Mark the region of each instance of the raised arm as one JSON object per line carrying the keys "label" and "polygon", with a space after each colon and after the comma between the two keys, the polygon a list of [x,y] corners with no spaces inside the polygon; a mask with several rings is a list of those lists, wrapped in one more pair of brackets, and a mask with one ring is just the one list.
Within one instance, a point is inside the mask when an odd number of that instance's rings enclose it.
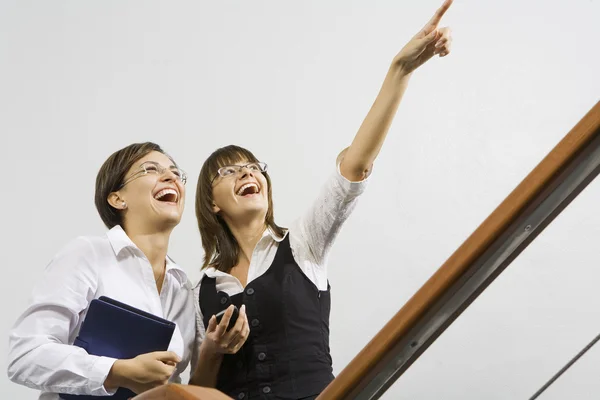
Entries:
{"label": "raised arm", "polygon": [[412,73],[436,54],[443,57],[450,53],[451,37],[450,28],[438,28],[439,22],[452,3],[452,0],[446,0],[424,27],[406,44],[393,60],[378,95],[349,148],[345,152],[340,167],[341,174],[350,181],[360,181],[366,177],[381,148],[407,86]]}

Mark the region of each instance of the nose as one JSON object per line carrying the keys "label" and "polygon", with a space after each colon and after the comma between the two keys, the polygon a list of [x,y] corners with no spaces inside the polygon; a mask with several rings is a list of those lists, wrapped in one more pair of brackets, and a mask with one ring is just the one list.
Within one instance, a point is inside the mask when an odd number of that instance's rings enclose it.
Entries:
{"label": "nose", "polygon": [[246,166],[242,167],[241,166],[239,173],[241,179],[245,178],[245,177],[249,176],[253,177],[254,176],[252,171]]}
{"label": "nose", "polygon": [[166,182],[171,182],[176,181],[178,177],[177,176],[171,169],[165,169],[165,171],[161,176],[161,180],[165,181]]}

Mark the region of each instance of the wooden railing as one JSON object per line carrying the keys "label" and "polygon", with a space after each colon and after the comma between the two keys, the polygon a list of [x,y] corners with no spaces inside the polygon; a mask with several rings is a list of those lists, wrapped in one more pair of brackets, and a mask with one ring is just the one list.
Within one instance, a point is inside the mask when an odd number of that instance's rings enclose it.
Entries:
{"label": "wooden railing", "polygon": [[477,297],[600,172],[600,101],[585,116],[473,233],[342,371],[317,400],[360,399],[375,399],[381,396],[395,381]]}

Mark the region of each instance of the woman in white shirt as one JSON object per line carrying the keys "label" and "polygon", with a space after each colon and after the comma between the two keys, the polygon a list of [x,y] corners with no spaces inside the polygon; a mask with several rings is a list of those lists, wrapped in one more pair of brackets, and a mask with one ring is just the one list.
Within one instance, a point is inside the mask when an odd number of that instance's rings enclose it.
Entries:
{"label": "woman in white shirt", "polygon": [[[350,146],[338,158],[338,167],[327,182],[311,208],[286,231],[274,223],[270,180],[265,163],[260,162],[250,151],[236,146],[228,146],[217,150],[204,162],[198,181],[196,201],[196,212],[205,255],[203,276],[195,289],[197,312],[199,359],[192,378],[192,383],[204,386],[215,386],[229,396],[239,399],[314,399],[333,379],[329,342],[330,293],[327,277],[327,260],[329,251],[342,225],[354,208],[358,197],[363,192],[374,161],[379,152],[412,73],[417,68],[435,55],[444,56],[450,53],[450,32],[448,28],[437,29],[439,21],[452,2],[447,0],[426,25],[395,57],[376,100]],[[232,314],[237,306],[245,323],[237,322],[229,332],[225,329]],[[228,309],[219,325],[214,315],[224,309]],[[234,335],[248,338],[244,344],[229,339]]]}
{"label": "woman in white shirt", "polygon": [[[42,391],[38,399],[57,400],[60,393],[101,396],[112,395],[120,386],[139,393],[170,381],[180,381],[179,375],[189,363],[195,336],[193,295],[186,273],[167,256],[170,234],[180,221],[184,207],[186,175],[158,145],[149,142],[130,145],[112,154],[101,167],[96,182],[95,203],[102,220],[110,230],[101,237],[78,237],[60,251],[50,262],[33,291],[29,306],[18,319],[9,335],[8,376],[12,381]],[[176,326],[168,351],[145,354],[129,360],[119,360],[87,354],[83,349],[72,345],[78,333],[91,301],[101,296],[106,296],[174,322]]]}

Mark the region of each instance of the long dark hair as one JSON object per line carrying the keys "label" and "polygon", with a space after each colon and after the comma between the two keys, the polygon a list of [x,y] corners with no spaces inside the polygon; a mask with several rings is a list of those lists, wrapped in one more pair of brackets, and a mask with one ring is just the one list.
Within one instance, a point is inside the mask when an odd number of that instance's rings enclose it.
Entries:
{"label": "long dark hair", "polygon": [[[253,162],[259,161],[249,150],[235,145],[231,145],[217,149],[204,162],[199,175],[196,194],[195,211],[204,251],[203,269],[210,266],[227,273],[238,263],[240,250],[239,245],[223,218],[213,212],[212,182],[221,167],[234,164],[242,160]],[[284,229],[275,224],[274,219],[271,182],[269,175],[265,170],[264,175],[268,184],[268,209],[265,218],[265,225],[278,235],[283,237]]]}

